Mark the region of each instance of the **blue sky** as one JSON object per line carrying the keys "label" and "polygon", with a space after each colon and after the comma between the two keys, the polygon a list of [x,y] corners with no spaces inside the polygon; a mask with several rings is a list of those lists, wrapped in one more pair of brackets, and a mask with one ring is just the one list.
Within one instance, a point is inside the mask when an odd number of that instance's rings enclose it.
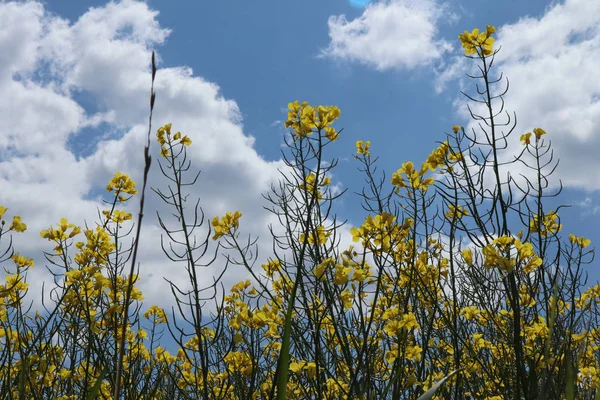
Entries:
{"label": "blue sky", "polygon": [[[600,50],[599,41],[600,9],[597,0],[539,1],[414,1],[402,0],[366,2],[342,0],[293,2],[281,1],[125,1],[119,2],[54,0],[46,2],[0,2],[0,22],[10,27],[0,42],[0,54],[15,54],[0,59],[0,85],[4,87],[0,149],[0,176],[2,187],[0,203],[22,217],[29,227],[27,233],[14,235],[15,250],[35,258],[39,271],[33,271],[32,295],[50,275],[42,273],[45,262],[41,252],[53,248],[37,234],[65,217],[77,224],[97,222],[97,208],[104,209],[99,197],[110,199],[104,188],[117,170],[131,175],[141,189],[149,86],[148,62],[153,48],[159,57],[155,128],[167,122],[194,140],[189,152],[193,171],[203,171],[189,198],[201,196],[203,209],[209,217],[240,208],[243,234],[260,235],[261,254],[257,267],[271,254],[267,223],[276,222],[262,211],[262,194],[278,179],[287,103],[294,100],[340,107],[341,117],[335,125],[344,130],[329,156],[341,158],[332,183],[349,189],[336,211],[356,227],[366,217],[354,192],[361,190],[364,180],[353,157],[356,140],[369,140],[388,179],[406,160],[419,165],[456,124],[477,128],[466,112],[467,102],[458,91],[475,92],[474,82],[463,76],[474,65],[462,56],[458,33],[488,24],[498,27],[497,44],[503,46],[496,65],[512,82],[505,107],[519,117],[511,148],[519,150],[518,136],[538,126],[545,128],[561,163],[551,183],[555,186],[560,176],[565,187],[558,203],[574,205],[561,213],[565,236],[571,233],[599,241],[597,226],[600,215],[600,162],[596,154],[600,139]],[[163,275],[185,283],[185,275],[162,254],[156,211],[167,217],[173,211],[153,197],[147,202],[141,242],[142,286],[148,303],[165,304]],[[167,182],[154,162],[149,186],[166,189]],[[226,275],[226,288],[248,274],[238,270]],[[600,277],[594,265],[588,267],[592,283]],[[125,208],[136,216],[138,199]],[[153,143],[154,160],[158,159],[158,145]]]}

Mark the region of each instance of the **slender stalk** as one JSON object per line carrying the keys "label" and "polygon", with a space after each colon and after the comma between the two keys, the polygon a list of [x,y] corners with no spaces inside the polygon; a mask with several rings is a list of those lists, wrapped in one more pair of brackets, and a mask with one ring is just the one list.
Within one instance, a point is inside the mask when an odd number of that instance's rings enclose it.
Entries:
{"label": "slender stalk", "polygon": [[125,338],[128,319],[129,304],[133,285],[133,279],[135,268],[135,264],[139,242],[145,197],[145,190],[147,182],[147,178],[151,163],[151,157],[149,153],[152,114],[155,100],[154,83],[156,73],[155,54],[153,50],[152,55],[152,78],[151,93],[150,110],[147,143],[144,150],[145,165],[144,174],[144,178],[140,203],[140,211],[138,217],[138,222],[136,236],[128,282],[127,291],[123,311],[123,322],[121,328],[121,335],[120,339],[118,359],[113,399],[118,400],[120,397],[121,384],[122,376],[122,370],[125,348]]}

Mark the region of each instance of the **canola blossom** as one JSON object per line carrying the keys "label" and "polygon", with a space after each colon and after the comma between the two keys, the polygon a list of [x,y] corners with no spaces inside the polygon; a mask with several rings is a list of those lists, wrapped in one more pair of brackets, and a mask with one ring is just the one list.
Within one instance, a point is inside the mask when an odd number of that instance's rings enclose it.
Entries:
{"label": "canola blossom", "polygon": [[[133,398],[164,399],[179,398],[277,400],[402,398],[429,399],[561,399],[572,390],[578,398],[589,398],[600,389],[600,326],[596,323],[600,302],[600,283],[582,289],[580,267],[590,253],[591,240],[571,233],[564,241],[558,210],[541,207],[542,194],[522,193],[537,207],[520,209],[515,223],[505,216],[517,208],[501,190],[511,182],[502,182],[495,192],[476,187],[486,168],[501,182],[493,156],[478,165],[464,128],[459,125],[420,164],[400,159],[400,168],[379,185],[370,141],[359,140],[348,146],[365,173],[371,193],[362,193],[368,212],[360,224],[347,230],[354,245],[340,246],[340,227],[329,212],[336,196],[329,196],[334,174],[323,165],[324,146],[337,141],[340,132],[331,125],[341,116],[337,106],[314,106],[296,101],[289,103],[285,128],[292,128],[294,157],[282,191],[273,201],[273,212],[284,225],[284,235],[273,234],[273,253],[260,256],[237,241],[242,213],[238,210],[212,218],[203,246],[196,247],[196,239],[176,242],[186,248],[180,258],[192,284],[182,289],[171,283],[178,310],[168,311],[154,304],[142,309],[141,273],[123,269],[122,229],[131,223],[132,214],[115,208],[139,193],[129,176],[118,171],[105,189],[114,196],[111,209],[100,212],[101,223],[93,229],[83,229],[65,218],[40,232],[40,237],[52,243],[54,252],[47,255],[58,269],[55,308],[50,316],[26,312],[27,271],[36,264],[22,253],[11,254],[12,265],[0,287],[0,352],[6,361],[0,367],[0,394],[14,398],[101,399]],[[226,257],[233,268],[245,268],[253,277],[232,284],[221,299],[205,295],[201,257],[210,245],[223,246],[240,257]],[[478,54],[483,64],[493,52],[495,27],[487,25],[484,33],[476,29],[459,36],[466,55]],[[193,142],[166,123],[155,132],[161,156],[172,162]],[[28,226],[16,215],[5,231],[7,208],[0,206],[0,238],[8,232],[24,233]],[[518,138],[527,149],[539,149],[546,131],[538,127]],[[216,300],[215,324],[204,323],[206,298]],[[173,195],[181,230],[191,237],[189,220]],[[322,164],[309,170],[300,150],[310,148]],[[167,332],[172,334],[178,348],[172,353],[157,342]],[[539,162],[544,154],[532,151],[539,180],[547,179]],[[504,151],[500,141],[478,144],[496,151]],[[393,186],[389,196],[382,192],[383,183]],[[173,169],[179,183],[182,170]],[[156,72],[153,56],[153,83]]]}
{"label": "canola blossom", "polygon": [[496,32],[495,26],[486,25],[486,31],[480,33],[478,29],[474,29],[472,32],[464,31],[464,33],[459,35],[459,38],[466,55],[477,54],[479,50],[482,55],[486,56],[492,54],[493,50],[492,48],[495,40],[490,36]]}

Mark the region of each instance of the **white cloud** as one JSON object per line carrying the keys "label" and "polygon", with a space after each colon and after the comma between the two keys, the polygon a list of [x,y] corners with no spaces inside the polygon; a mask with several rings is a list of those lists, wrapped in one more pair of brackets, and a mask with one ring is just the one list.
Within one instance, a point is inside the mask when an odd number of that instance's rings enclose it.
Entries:
{"label": "white cloud", "polygon": [[591,198],[587,196],[584,200],[579,202],[575,203],[575,205],[582,208],[581,217],[589,216],[590,215],[595,215],[593,216],[600,214],[600,205],[594,204]]}
{"label": "white cloud", "polygon": [[43,29],[43,25],[40,18],[43,13],[43,8],[40,4],[34,3],[27,3],[23,4],[13,3],[2,4],[0,11],[0,22],[3,27],[0,37],[0,47],[4,51],[0,57],[0,75],[3,80],[10,79],[13,73],[20,71],[30,71],[35,66],[37,49],[36,41]]}
{"label": "white cloud", "polygon": [[469,62],[470,60],[462,56],[454,56],[447,65],[441,65],[434,69],[435,78],[434,81],[434,89],[438,94],[445,90],[445,86],[447,83],[455,80],[459,77],[464,76],[465,71],[469,68]]}
{"label": "white cloud", "polygon": [[446,41],[437,39],[437,20],[443,15],[445,7],[432,0],[419,1],[413,0],[391,0],[369,4],[361,16],[351,21],[347,21],[345,15],[331,16],[328,21],[330,41],[329,46],[321,51],[321,57],[329,57],[339,60],[355,61],[374,67],[378,70],[387,70],[397,68],[411,69],[420,66],[429,65],[434,61],[440,59],[444,53],[452,49],[452,45]]}
{"label": "white cloud", "polygon": [[[0,4],[0,17],[8,21],[20,17],[29,28],[27,36],[15,31],[22,49],[29,49],[26,56],[2,60],[0,85],[6,95],[1,97],[0,118],[5,122],[0,128],[0,183],[5,190],[0,191],[0,204],[9,209],[4,218],[10,221],[13,215],[20,215],[28,227],[27,232],[13,234],[13,248],[22,255],[34,258],[36,266],[28,273],[29,299],[34,300],[34,309],[39,309],[42,284],[46,284],[46,294],[54,285],[45,265],[58,272],[43,256],[43,252],[51,252],[55,244],[40,237],[39,232],[57,224],[62,217],[85,229],[84,220],[92,230],[99,220],[98,211],[111,208],[101,200],[113,200],[105,187],[117,171],[128,174],[137,184],[136,189],[141,192],[143,182],[144,152],[148,130],[151,49],[165,41],[170,31],[159,26],[156,13],[143,2],[123,1],[91,9],[73,23],[47,12],[38,3]],[[258,235],[258,258],[253,268],[256,274],[262,274],[261,264],[273,256],[272,239],[268,227],[272,223],[276,234],[281,228],[278,218],[262,208],[267,204],[262,195],[281,179],[279,169],[290,175],[282,161],[266,162],[253,147],[255,139],[244,134],[240,111],[235,101],[225,98],[218,85],[197,76],[187,67],[160,68],[160,54],[156,54],[159,65],[155,86],[157,94],[151,138],[152,165],[150,170],[136,264],[140,264],[140,281],[137,285],[145,295],[143,310],[153,303],[170,309],[173,299],[166,277],[184,290],[191,287],[184,264],[171,262],[161,249],[161,234],[167,251],[172,242],[160,227],[156,215],[158,211],[168,229],[178,229],[177,212],[157,196],[150,188],[158,189],[167,195],[177,187],[162,175],[159,165],[173,178],[165,159],[160,157],[155,135],[158,126],[171,122],[173,130],[189,136],[193,142],[187,149],[187,159],[192,164],[182,181],[191,182],[199,169],[201,173],[195,185],[183,187],[183,195],[190,194],[184,206],[187,223],[193,223],[195,205],[198,198],[205,214],[204,226],[194,231],[196,245],[203,242],[210,219],[228,211],[241,210],[239,242],[244,245],[250,233],[253,239]],[[239,255],[220,248],[214,263],[208,267],[199,267],[200,287],[208,287],[226,266],[225,253],[239,259]],[[243,266],[230,265],[222,280],[226,292],[238,281],[252,278]],[[124,234],[138,221],[139,195],[116,207],[134,215],[120,230]],[[90,155],[79,158],[69,150],[68,141],[84,141],[87,148],[95,149]],[[200,263],[209,262],[217,249],[216,242],[210,241],[207,253]],[[77,102],[82,96],[99,111],[90,114]],[[0,42],[0,54],[6,54],[15,43],[15,38]],[[125,252],[132,244],[136,229],[120,241]],[[346,226],[337,232],[348,242],[348,230]],[[8,237],[3,235],[2,250],[8,246]],[[183,246],[173,243],[174,250],[181,254]],[[76,250],[73,246],[67,254],[71,261]],[[208,301],[205,309],[214,311],[214,303]],[[15,269],[10,259],[4,267]],[[128,272],[132,262],[130,258],[125,265]],[[181,233],[173,236],[180,241],[184,239]],[[86,240],[82,233],[74,241]]]}
{"label": "white cloud", "polygon": [[[551,140],[554,153],[554,162],[560,158],[559,166],[550,178],[550,189],[556,189],[562,179],[563,186],[588,191],[600,190],[600,162],[597,156],[597,150],[600,146],[600,71],[597,67],[600,62],[600,8],[596,2],[583,0],[568,0],[560,4],[553,4],[539,17],[520,18],[517,22],[498,26],[495,48],[502,47],[495,59],[490,79],[495,79],[503,72],[503,80],[494,86],[493,93],[498,94],[506,88],[506,77],[510,82],[509,92],[504,96],[506,109],[513,117],[513,110],[517,115],[518,126],[509,138],[508,148],[502,152],[502,162],[511,159],[523,149],[518,139],[521,134],[532,131],[536,127],[542,127],[547,133],[545,141]],[[503,177],[510,167],[511,175],[523,184],[518,174],[522,173],[531,178],[533,173],[518,163],[500,169]],[[455,102],[459,115],[466,120],[470,120],[465,98],[461,96]],[[475,81],[466,77],[461,83],[461,88],[470,94],[475,94]],[[470,133],[472,127],[479,135],[483,135],[476,121],[470,121],[466,128]],[[486,115],[485,109],[469,101],[475,114]],[[505,123],[506,113],[496,118],[496,123]],[[494,108],[499,111],[501,103],[495,99]],[[472,61],[472,72],[476,72],[477,61]],[[448,81],[453,72],[448,72],[443,78]],[[462,71],[454,70],[455,77],[462,75]],[[501,131],[509,131],[505,126]]]}
{"label": "white cloud", "polygon": [[[100,199],[113,200],[104,189],[116,171],[129,174],[141,193],[144,164],[143,153],[147,138],[150,82],[150,55],[153,48],[165,41],[170,31],[159,26],[156,13],[143,2],[125,1],[91,9],[73,23],[45,11],[43,5],[35,3],[0,3],[0,20],[5,28],[0,36],[0,54],[12,55],[0,58],[0,118],[3,122],[0,129],[0,204],[9,209],[4,217],[9,223],[13,215],[20,215],[28,227],[27,232],[13,234],[13,249],[23,255],[34,258],[36,265],[29,273],[30,297],[39,306],[41,283],[53,281],[44,266],[49,265],[42,252],[51,252],[55,245],[40,237],[39,232],[57,224],[62,216],[85,229],[84,220],[93,229],[98,219],[98,211],[111,208]],[[200,168],[201,173],[196,185],[183,187],[183,195],[189,193],[185,211],[188,222],[193,222],[193,208],[199,196],[207,219],[238,209],[242,212],[240,241],[249,233],[261,236],[258,244],[261,250],[256,268],[273,252],[267,223],[277,221],[262,208],[265,200],[261,197],[280,176],[277,168],[286,169],[281,161],[267,162],[253,149],[254,139],[244,134],[239,110],[235,101],[224,98],[217,85],[193,75],[191,68],[158,68],[155,89],[157,94],[151,139],[152,166],[150,171],[137,261],[141,263],[139,285],[146,298],[145,304],[172,305],[172,295],[162,276],[184,285],[188,279],[183,265],[169,261],[160,247],[161,230],[156,217],[157,210],[170,229],[176,228],[175,210],[160,200],[150,187],[169,193],[167,186],[172,183],[161,174],[159,166],[159,147],[154,133],[159,126],[172,121],[174,130],[190,137],[193,142],[186,153],[191,166],[183,181],[190,182]],[[95,152],[78,160],[66,145],[68,140],[98,142]],[[202,285],[209,285],[224,267],[226,261],[220,256],[209,269],[200,269]],[[231,266],[223,281],[226,289],[250,274],[242,267]],[[81,136],[83,127],[115,132],[111,140]],[[118,208],[132,213],[136,224],[140,197],[136,197]],[[91,115],[76,101],[82,95],[99,109]],[[203,228],[194,231],[198,244],[205,238],[208,219]],[[135,231],[122,241],[124,250],[131,245]],[[3,236],[2,250],[9,245],[9,236]],[[215,250],[217,244],[211,241],[208,256]],[[11,260],[3,266],[15,269]],[[121,230],[127,233],[130,223]],[[85,240],[82,234],[74,240]],[[169,241],[165,234],[165,247]]]}

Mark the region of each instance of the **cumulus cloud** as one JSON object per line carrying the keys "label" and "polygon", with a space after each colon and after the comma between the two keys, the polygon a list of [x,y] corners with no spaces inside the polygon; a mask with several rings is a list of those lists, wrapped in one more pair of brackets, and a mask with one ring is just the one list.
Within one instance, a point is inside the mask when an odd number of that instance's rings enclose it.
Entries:
{"label": "cumulus cloud", "polygon": [[[147,140],[150,84],[150,54],[153,49],[164,43],[170,32],[158,23],[158,13],[143,2],[126,0],[91,9],[73,22],[49,13],[38,2],[0,3],[0,21],[5,28],[0,35],[0,54],[12,56],[0,56],[0,118],[3,122],[0,132],[0,203],[9,209],[3,218],[20,215],[28,227],[26,232],[12,234],[14,251],[34,259],[36,264],[29,274],[30,296],[39,304],[42,283],[52,281],[43,252],[51,252],[55,245],[40,237],[39,232],[57,224],[64,217],[85,229],[84,220],[92,230],[99,220],[98,211],[111,208],[101,200],[113,200],[105,187],[117,171],[131,175],[141,193],[144,165],[143,150]],[[198,197],[207,219],[238,209],[242,212],[240,241],[251,233],[261,249],[257,267],[273,252],[268,223],[278,226],[275,218],[265,210],[262,196],[280,177],[278,169],[286,171],[282,161],[266,162],[254,149],[254,138],[244,134],[240,111],[235,101],[225,97],[217,84],[197,76],[187,67],[160,68],[160,53],[156,53],[159,64],[155,87],[157,93],[153,129],[172,121],[174,130],[190,137],[194,143],[187,149],[187,159],[192,165],[183,182],[191,182],[199,169],[201,173],[196,185],[183,187],[183,194],[189,194],[185,212],[188,223],[193,222],[195,204]],[[153,160],[150,172],[137,261],[140,265],[140,287],[146,298],[145,304],[171,305],[172,299],[164,276],[185,288],[189,285],[184,266],[170,262],[161,249],[161,233],[168,249],[169,240],[160,227],[156,217],[157,211],[170,229],[178,228],[178,221],[171,215],[177,211],[162,201],[149,187],[169,193],[168,184],[175,190],[175,185],[162,175],[158,164],[160,147],[151,133],[151,153]],[[209,268],[201,269],[200,284],[206,286],[225,268],[225,260],[221,257]],[[231,266],[223,279],[226,290],[239,280],[251,277],[243,267]],[[68,148],[67,141],[92,143],[93,150],[90,155],[78,157]],[[133,214],[136,224],[140,197],[136,197],[118,208]],[[194,233],[198,243],[205,239],[208,222]],[[83,97],[94,106],[94,113],[88,110],[77,100]],[[132,244],[132,233],[122,241],[124,251]],[[211,241],[208,255],[215,251],[217,245]],[[9,244],[8,237],[3,235],[3,250]],[[130,220],[121,231],[126,233],[132,225]],[[162,159],[163,168],[174,177]],[[101,131],[112,132],[109,139]],[[4,265],[11,270],[11,260]],[[81,234],[75,240],[85,240]]]}
{"label": "cumulus cloud", "polygon": [[[503,47],[495,60],[491,77],[495,79],[501,73],[510,79],[510,88],[505,98],[505,109],[517,112],[518,124],[501,161],[506,161],[521,151],[519,135],[542,126],[548,133],[546,140],[552,140],[555,157],[560,159],[560,166],[551,177],[550,188],[558,187],[560,178],[565,187],[593,191],[600,190],[600,166],[594,150],[600,147],[600,73],[597,66],[600,61],[600,9],[595,2],[584,0],[565,0],[548,6],[540,16],[522,18],[515,22],[499,26],[495,48]],[[382,71],[386,70],[431,65],[435,75],[435,92],[441,93],[448,82],[459,80],[460,88],[468,93],[475,93],[474,81],[464,77],[465,72],[478,74],[476,63],[460,55],[453,57],[450,62],[432,63],[453,49],[449,42],[437,38],[437,23],[442,15],[453,15],[447,8],[433,1],[417,2],[401,0],[387,0],[368,5],[361,16],[349,22],[344,15],[330,17],[328,22],[331,41],[328,47],[321,51],[321,57],[358,62]],[[454,103],[458,116],[464,120],[471,120],[470,114],[465,106],[465,98],[461,95]],[[512,176],[519,180],[519,172],[530,177],[531,171],[517,165],[510,165]],[[504,89],[506,81],[502,81],[500,85],[493,86],[493,93],[498,94]],[[472,110],[481,115],[485,115],[485,109],[473,104]],[[467,124],[468,131],[480,129],[475,121]],[[505,115],[495,119],[501,123],[506,121]],[[506,175],[507,169],[503,167],[502,174]]]}
{"label": "cumulus cloud", "polygon": [[[518,154],[522,147],[518,139],[521,134],[540,127],[547,131],[546,142],[551,140],[555,160],[560,158],[560,165],[550,179],[550,188],[558,188],[560,178],[565,187],[593,191],[600,190],[600,164],[596,153],[600,145],[600,72],[597,67],[600,62],[600,9],[595,2],[580,0],[568,0],[563,3],[551,5],[541,16],[521,18],[517,22],[499,26],[495,48],[503,47],[496,57],[492,71],[492,80],[501,73],[510,80],[510,88],[505,97],[505,107],[512,114],[515,110],[518,120],[517,128],[509,139],[509,147],[504,153],[504,162]],[[531,178],[531,172],[516,163],[510,166],[512,176],[517,178],[520,172]],[[466,119],[470,119],[463,97],[455,102],[459,114]],[[475,92],[474,83],[471,79],[465,79],[461,84],[471,94]],[[496,95],[507,86],[505,79],[492,90]],[[481,115],[485,115],[483,108],[475,105],[472,110]],[[479,131],[477,124],[471,121],[467,129]],[[501,123],[506,121],[506,116],[496,119]],[[498,99],[494,105],[499,110],[500,104]],[[502,172],[505,176],[507,167]]]}
{"label": "cumulus cloud", "polygon": [[380,70],[401,69],[411,69],[421,66],[430,65],[452,49],[452,45],[445,40],[437,38],[437,21],[443,15],[445,7],[432,0],[421,1],[411,0],[390,0],[369,4],[365,9],[362,15],[349,22],[344,15],[332,16],[328,19],[329,35],[331,40],[329,46],[321,51],[321,57],[358,62]]}

